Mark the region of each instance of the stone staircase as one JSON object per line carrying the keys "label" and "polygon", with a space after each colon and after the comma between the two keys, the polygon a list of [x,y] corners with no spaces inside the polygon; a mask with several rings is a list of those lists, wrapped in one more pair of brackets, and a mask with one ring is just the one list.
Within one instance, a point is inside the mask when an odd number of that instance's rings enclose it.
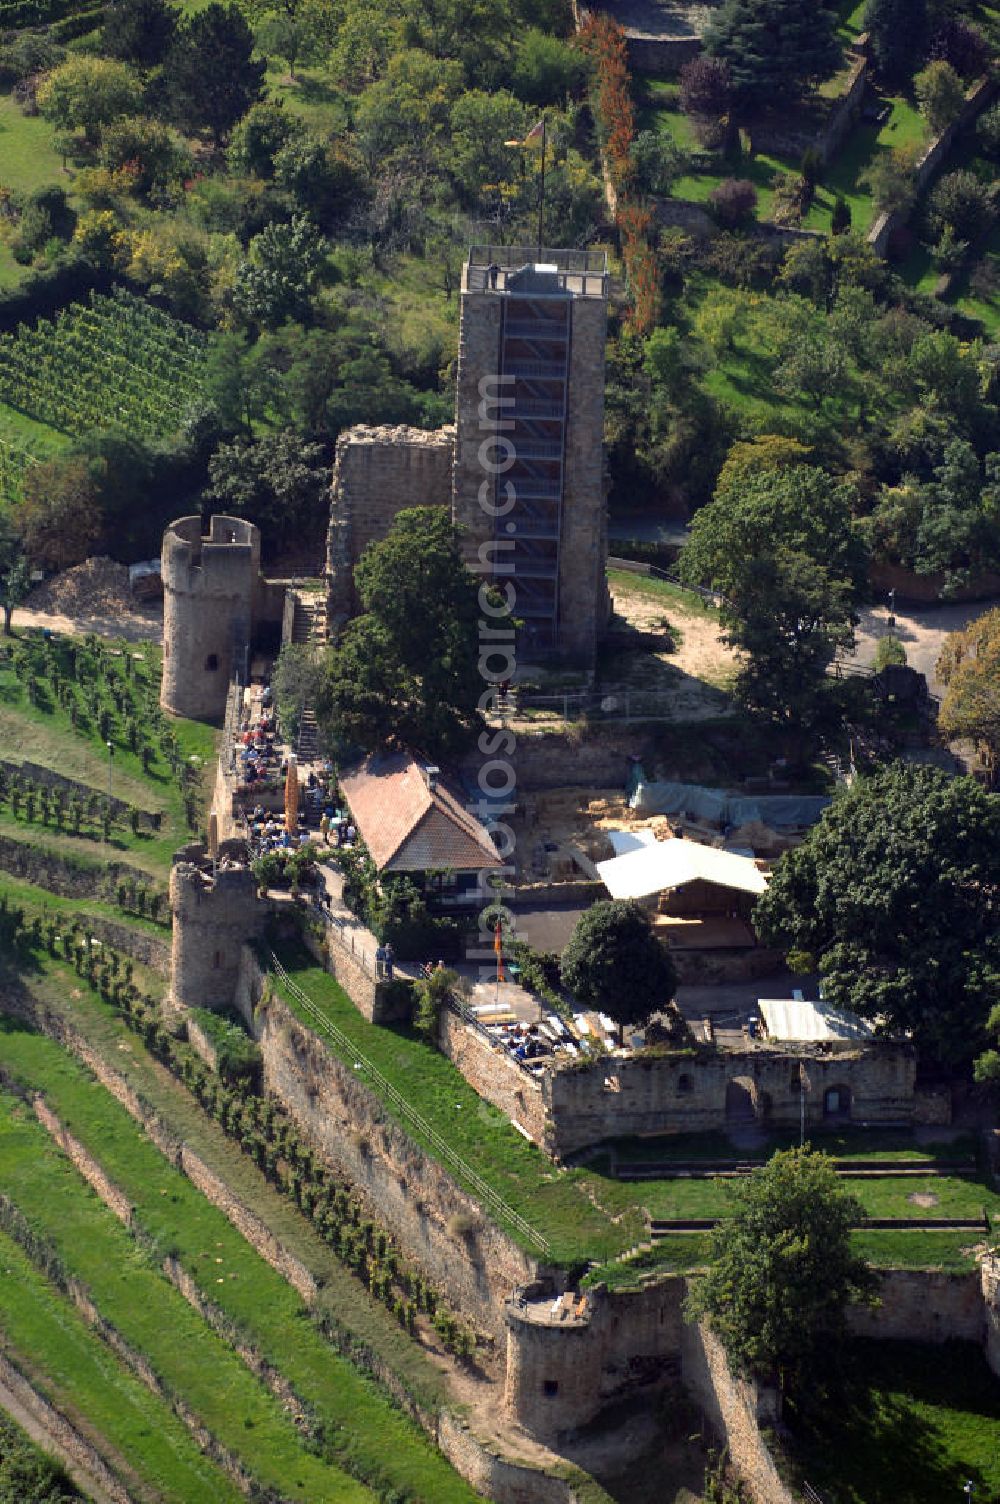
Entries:
{"label": "stone staircase", "polygon": [[299,763],[316,761],[319,755],[318,730],[315,713],[310,707],[303,711],[300,722],[296,744],[296,753]]}
{"label": "stone staircase", "polygon": [[314,597],[298,594],[295,599],[294,613],[291,640],[295,645],[303,645],[311,643],[323,643],[327,640],[326,625],[326,608],[324,598],[318,594]]}

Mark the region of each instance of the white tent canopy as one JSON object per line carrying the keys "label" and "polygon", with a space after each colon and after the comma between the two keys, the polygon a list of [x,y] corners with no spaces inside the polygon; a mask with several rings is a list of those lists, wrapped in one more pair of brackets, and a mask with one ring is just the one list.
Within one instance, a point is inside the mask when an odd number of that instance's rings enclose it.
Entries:
{"label": "white tent canopy", "polygon": [[869,1023],[855,1014],[833,1007],[826,1003],[797,999],[761,1000],[757,1004],[770,1039],[783,1041],[866,1040],[873,1037],[874,1031]]}
{"label": "white tent canopy", "polygon": [[597,864],[597,871],[612,897],[618,899],[636,899],[678,888],[697,879],[719,886],[759,895],[765,891],[768,880],[752,859],[685,839],[669,838]]}

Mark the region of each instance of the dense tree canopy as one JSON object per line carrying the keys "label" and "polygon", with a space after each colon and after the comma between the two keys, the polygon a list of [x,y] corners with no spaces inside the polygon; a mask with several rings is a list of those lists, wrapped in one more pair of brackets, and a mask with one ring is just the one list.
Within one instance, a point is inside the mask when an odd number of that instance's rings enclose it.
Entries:
{"label": "dense tree canopy", "polygon": [[642,1025],[670,1002],[676,989],[676,973],[667,949],[655,936],[648,916],[637,904],[623,900],[596,903],[582,914],[563,953],[561,967],[563,983],[578,1003],[604,1011],[623,1028]]}
{"label": "dense tree canopy", "polygon": [[887,1030],[907,1032],[928,1056],[952,1065],[964,1065],[983,1048],[986,1016],[1000,986],[1000,797],[987,793],[971,778],[951,778],[938,768],[894,763],[861,778],[841,793],[799,847],[781,857],[755,910],[754,925],[764,943],[804,955],[803,965],[818,965],[829,1001],[853,1010]]}
{"label": "dense tree canopy", "polygon": [[432,756],[446,757],[462,748],[482,722],[478,707],[483,684],[478,667],[479,583],[462,562],[457,533],[445,508],[410,508],[399,513],[387,538],[367,548],[355,570],[355,583],[364,612],[345,627],[332,658],[329,677],[319,711],[331,743],[352,744],[370,752],[386,745],[410,747]]}
{"label": "dense tree canopy", "polygon": [[807,1149],[775,1153],[769,1163],[733,1186],[734,1213],[720,1221],[712,1235],[712,1262],[708,1273],[693,1286],[688,1315],[707,1318],[737,1372],[778,1382],[799,1401],[824,1392],[824,1378],[835,1372],[836,1353],[846,1334],[847,1307],[872,1300],[876,1283],[870,1270],[851,1248],[851,1228],[864,1220],[861,1203],[844,1189],[828,1157]]}
{"label": "dense tree canopy", "polygon": [[837,11],[815,0],[727,0],[712,16],[703,38],[708,53],[728,63],[734,96],[741,107],[767,107],[776,101],[805,94],[811,87],[834,73],[843,54],[837,36]]}

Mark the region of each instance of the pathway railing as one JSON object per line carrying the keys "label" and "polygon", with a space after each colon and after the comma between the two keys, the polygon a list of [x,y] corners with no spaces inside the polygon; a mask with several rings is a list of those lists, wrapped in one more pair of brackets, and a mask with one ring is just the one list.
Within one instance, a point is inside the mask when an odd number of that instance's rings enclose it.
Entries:
{"label": "pathway railing", "polygon": [[354,1059],[355,1069],[365,1072],[380,1093],[409,1125],[415,1128],[447,1166],[463,1180],[480,1201],[537,1246],[543,1252],[549,1252],[550,1244],[523,1216],[515,1211],[448,1143],[359,1049],[355,1042],[336,1026],[290,977],[275,953],[270,951],[271,969],[319,1029],[330,1037],[347,1060]]}

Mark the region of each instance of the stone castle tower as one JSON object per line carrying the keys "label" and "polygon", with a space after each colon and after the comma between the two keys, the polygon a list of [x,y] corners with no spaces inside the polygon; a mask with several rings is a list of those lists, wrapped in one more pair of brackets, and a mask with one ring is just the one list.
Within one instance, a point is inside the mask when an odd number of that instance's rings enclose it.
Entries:
{"label": "stone castle tower", "polygon": [[171,1000],[175,1005],[223,1010],[234,1006],[243,946],[259,933],[268,907],[258,898],[256,881],[247,867],[221,868],[213,874],[211,865],[202,860],[176,860],[170,874],[169,892],[172,921]]}
{"label": "stone castle tower", "polygon": [[376,426],[356,425],[337,437],[327,547],[327,622],[334,632],[359,610],[352,573],[367,545],[386,537],[399,510],[409,507],[450,504],[455,428],[448,426],[432,432],[407,426]]}
{"label": "stone castle tower", "polygon": [[608,617],[606,490],[603,449],[607,277],[604,253],[474,246],[463,270],[457,392],[457,437],[452,499],[454,521],[462,528],[470,566],[514,588],[513,614],[524,621],[521,656],[558,655],[591,663]]}
{"label": "stone castle tower", "polygon": [[191,718],[220,719],[224,712],[230,679],[234,669],[246,670],[246,660],[254,627],[262,613],[268,588],[260,573],[260,535],[256,526],[240,518],[212,516],[206,536],[199,516],[189,516],[173,522],[163,536],[161,563],[164,597],[164,645],[161,704],[168,711]]}

